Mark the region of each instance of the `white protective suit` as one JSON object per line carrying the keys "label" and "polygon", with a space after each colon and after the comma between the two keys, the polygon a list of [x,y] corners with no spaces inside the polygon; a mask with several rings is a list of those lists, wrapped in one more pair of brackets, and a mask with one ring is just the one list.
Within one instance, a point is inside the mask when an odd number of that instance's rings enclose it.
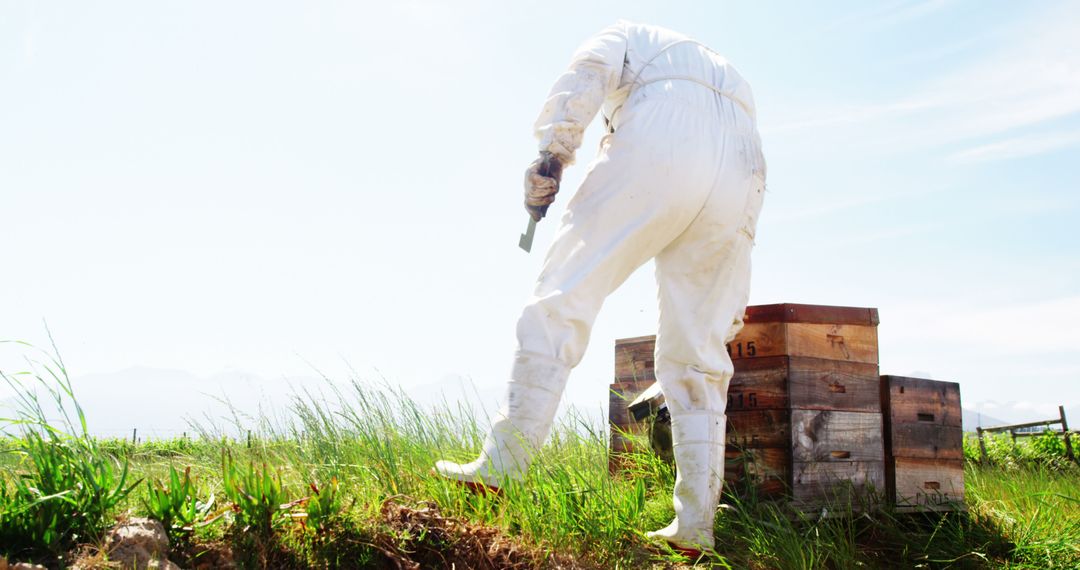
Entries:
{"label": "white protective suit", "polygon": [[675,522],[653,534],[683,548],[713,548],[713,524],[722,481],[726,391],[734,369],[724,346],[738,330],[748,298],[751,248],[765,188],[765,170],[750,87],[726,60],[696,41],[662,28],[620,21],[587,41],[575,54],[569,68],[555,84],[535,125],[541,148],[572,164],[586,127],[602,107],[610,129],[579,190],[568,205],[532,297],[517,324],[519,345],[506,397],[479,459],[466,465],[439,461],[437,472],[460,481],[497,487],[508,479],[521,479],[528,467],[532,449],[542,444],[549,432],[570,370],[582,360],[595,317],[606,297],[647,261],[655,259],[661,313],[654,368],[671,413],[677,476],[674,493]]}

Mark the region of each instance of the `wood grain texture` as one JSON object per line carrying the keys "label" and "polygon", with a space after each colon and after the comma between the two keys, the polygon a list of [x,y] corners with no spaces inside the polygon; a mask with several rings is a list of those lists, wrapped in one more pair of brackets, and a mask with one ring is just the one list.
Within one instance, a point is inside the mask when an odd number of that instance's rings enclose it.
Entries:
{"label": "wood grain texture", "polygon": [[[876,327],[878,323],[877,309],[868,308],[842,307],[788,304],[749,306],[746,310],[745,326],[727,347],[733,360],[779,356],[801,356],[877,364],[878,358]],[[615,381],[627,381],[654,379],[654,357],[655,335],[615,340]]]}
{"label": "wood grain texture", "polygon": [[727,346],[728,353],[733,361],[752,358],[762,358],[789,355],[786,334],[786,324],[778,322],[761,322],[759,323],[747,323]]}
{"label": "wood grain texture", "polygon": [[878,364],[878,340],[876,327],[859,325],[790,323],[786,325],[787,345],[788,354],[792,356],[803,356]]}
{"label": "wood grain texture", "polygon": [[878,365],[873,363],[845,362],[813,358],[790,357],[789,386],[792,408],[881,413],[881,406],[878,383],[870,379],[878,373]]}
{"label": "wood grain texture", "polygon": [[790,453],[791,445],[791,423],[790,410],[758,410],[754,411],[733,412],[727,414],[727,428],[726,445],[733,451],[749,449],[775,448],[785,450],[785,453]]}
{"label": "wood grain texture", "polygon": [[842,505],[845,510],[849,504],[855,510],[860,510],[860,506],[869,506],[874,498],[885,491],[885,476],[884,461],[863,461],[861,462],[827,463],[815,462],[793,462],[792,500],[796,508],[813,509],[832,504]]}
{"label": "wood grain texture", "polygon": [[727,450],[725,454],[725,483],[729,490],[743,496],[754,494],[759,497],[773,498],[788,495],[791,487],[791,455],[782,449],[763,448],[759,449]]}
{"label": "wood grain texture", "polygon": [[894,376],[881,376],[881,392],[885,429],[885,445],[887,458],[912,458],[934,460],[959,460],[963,459],[962,440],[962,411],[960,405],[960,392],[958,383]]}
{"label": "wood grain texture", "polygon": [[959,383],[887,375],[881,377],[881,391],[883,403],[883,410],[887,410],[890,422],[895,424],[910,423],[931,423],[944,426],[962,427],[962,415]]}
{"label": "wood grain texture", "polygon": [[878,340],[876,327],[863,325],[793,323],[761,322],[747,324],[728,346],[728,352],[733,361],[774,356],[797,356],[878,364]]}
{"label": "wood grain texture", "polygon": [[881,414],[869,412],[848,412],[813,410],[757,410],[727,413],[727,433],[726,444],[733,450],[772,448],[783,449],[792,454],[795,461],[880,461],[884,459]]}
{"label": "wood grain texture", "polygon": [[728,411],[759,409],[783,409],[788,408],[848,411],[881,412],[881,402],[879,391],[878,368],[876,364],[849,362],[803,357],[766,357],[735,361],[735,373],[729,385],[728,396]]}
{"label": "wood grain texture", "polygon": [[[727,411],[744,411],[758,409],[784,409],[793,408],[850,411],[880,411],[882,403],[879,394],[877,364],[840,361],[814,358],[777,356],[736,360],[734,376],[729,383]],[[636,344],[617,348],[616,365],[616,382],[651,382],[655,379],[651,348]]]}
{"label": "wood grain texture", "polygon": [[893,423],[889,431],[887,455],[893,457],[958,460],[963,459],[963,433],[961,427],[946,426],[929,423]]}
{"label": "wood grain texture", "polygon": [[792,452],[793,462],[882,462],[884,458],[881,414],[861,412],[842,412],[815,410],[792,410],[791,415]]}
{"label": "wood grain texture", "polygon": [[744,321],[748,323],[757,322],[786,322],[850,324],[874,326],[879,325],[879,317],[877,308],[866,308],[822,305],[812,305],[789,303],[751,306],[746,307]]}
{"label": "wood grain texture", "polygon": [[893,499],[898,510],[951,510],[963,507],[964,493],[964,473],[962,460],[933,460],[909,458],[896,458],[886,465],[889,482],[889,494]]}
{"label": "wood grain texture", "polygon": [[653,381],[641,381],[639,382],[617,382],[609,386],[609,416],[610,438],[610,450],[613,454],[630,452],[636,450],[628,434],[646,436],[647,423],[634,421],[628,412],[627,405],[642,392],[651,385]]}
{"label": "wood grain texture", "polygon": [[730,382],[727,394],[727,412],[777,409],[787,409],[791,407],[791,401],[788,390],[789,357],[779,356],[743,360],[751,365],[738,365]]}
{"label": "wood grain texture", "polygon": [[614,377],[616,382],[655,381],[654,364],[654,356],[655,336],[648,336],[617,340],[615,344],[615,372]]}
{"label": "wood grain texture", "polygon": [[859,504],[868,504],[875,492],[883,494],[886,487],[881,414],[872,412],[840,412],[816,410],[756,410],[728,413],[728,424],[725,479],[732,489],[741,494],[752,492],[761,497],[788,497],[798,508],[819,508],[833,500],[854,501]]}

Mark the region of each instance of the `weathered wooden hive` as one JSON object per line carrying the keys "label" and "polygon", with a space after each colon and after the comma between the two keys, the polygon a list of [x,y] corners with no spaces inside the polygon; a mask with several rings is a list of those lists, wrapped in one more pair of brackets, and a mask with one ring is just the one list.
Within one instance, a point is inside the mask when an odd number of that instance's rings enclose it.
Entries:
{"label": "weathered wooden hive", "polygon": [[619,454],[635,451],[631,435],[645,435],[648,424],[631,416],[626,406],[656,382],[653,367],[655,336],[649,336],[616,340],[615,352],[615,377],[609,392],[609,419],[611,431],[610,442],[611,458],[610,467],[617,467]]}
{"label": "weathered wooden hive", "polygon": [[896,376],[881,376],[881,396],[884,413],[887,497],[896,505],[897,510],[949,510],[963,506],[964,492],[962,437],[962,415],[959,384],[954,383]]}
{"label": "weathered wooden hive", "polygon": [[[788,497],[798,508],[815,509],[834,500],[852,501],[858,507],[885,490],[883,432],[878,364],[877,331],[878,318],[876,309],[786,304],[747,307],[744,328],[727,347],[736,369],[728,391],[728,420],[725,480],[737,490],[770,497]],[[632,448],[622,433],[642,433],[646,424],[635,421],[625,409],[626,403],[653,384],[653,336],[616,341],[616,382],[612,386],[612,456]]]}
{"label": "weathered wooden hive", "polygon": [[838,500],[853,502],[856,507],[868,502],[885,487],[883,433],[879,380],[877,334],[878,315],[875,309],[784,304],[748,307],[743,329],[728,347],[736,369],[728,391],[727,483],[766,496],[789,496],[797,507],[814,508]]}

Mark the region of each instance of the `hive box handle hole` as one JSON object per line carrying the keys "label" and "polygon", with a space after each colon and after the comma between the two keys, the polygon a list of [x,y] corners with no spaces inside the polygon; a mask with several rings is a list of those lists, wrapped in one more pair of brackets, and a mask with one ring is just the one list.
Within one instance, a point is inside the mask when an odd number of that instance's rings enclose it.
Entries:
{"label": "hive box handle hole", "polygon": [[934,414],[922,413],[917,413],[918,421],[930,422],[934,422]]}
{"label": "hive box handle hole", "polygon": [[831,457],[837,459],[845,459],[850,458],[851,454],[849,451],[831,451]]}
{"label": "hive box handle hole", "polygon": [[929,481],[924,483],[924,488],[930,490],[940,490],[941,486],[939,482],[933,481]]}

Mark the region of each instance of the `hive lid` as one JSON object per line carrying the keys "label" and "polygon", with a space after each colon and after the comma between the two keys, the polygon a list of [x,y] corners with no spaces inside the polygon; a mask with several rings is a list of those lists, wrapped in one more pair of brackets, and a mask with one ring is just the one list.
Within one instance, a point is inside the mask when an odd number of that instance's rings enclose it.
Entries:
{"label": "hive lid", "polygon": [[655,341],[657,335],[646,335],[648,336],[630,337],[628,338],[616,339],[616,345],[637,344],[635,343],[651,342]]}
{"label": "hive lid", "polygon": [[879,324],[878,310],[874,308],[869,308],[786,303],[750,306],[746,307],[745,323],[775,322],[826,324],[843,324],[875,326]]}
{"label": "hive lid", "polygon": [[[878,309],[872,308],[786,303],[747,306],[744,319],[745,323],[760,323],[773,322],[819,324],[839,324],[877,326],[879,322]],[[655,341],[655,335],[644,336],[616,339],[616,346],[623,346]]]}

